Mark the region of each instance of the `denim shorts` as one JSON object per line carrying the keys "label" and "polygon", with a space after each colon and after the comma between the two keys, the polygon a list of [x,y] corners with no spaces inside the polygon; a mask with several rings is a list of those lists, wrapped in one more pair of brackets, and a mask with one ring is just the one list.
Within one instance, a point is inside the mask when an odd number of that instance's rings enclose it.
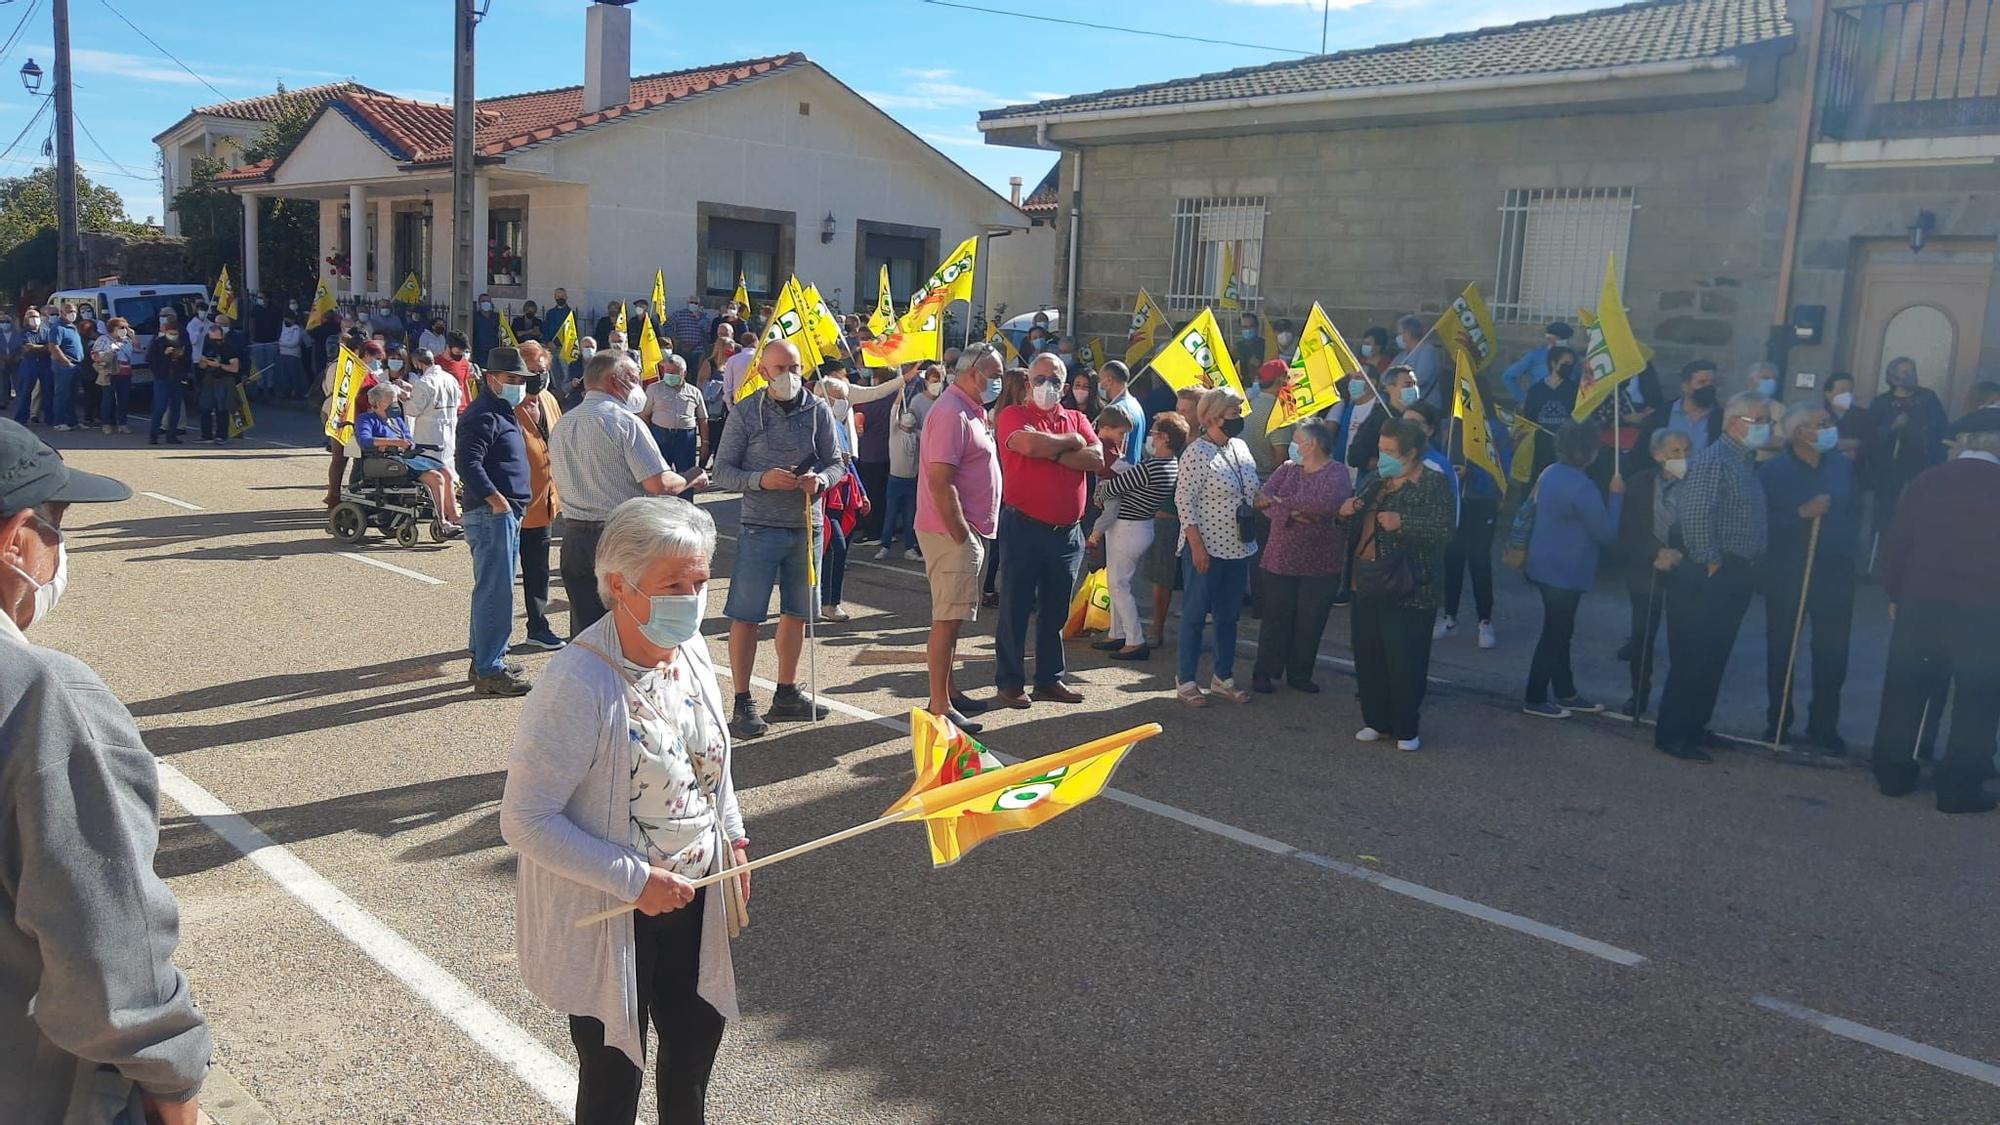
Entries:
{"label": "denim shorts", "polygon": [[[808,578],[808,564],[805,554],[809,531],[803,528],[785,528],[745,524],[740,529],[724,613],[731,620],[760,625],[768,619],[772,587],[778,588],[780,615],[807,620],[817,613],[817,592]],[[818,543],[815,539],[813,569],[818,570]]]}

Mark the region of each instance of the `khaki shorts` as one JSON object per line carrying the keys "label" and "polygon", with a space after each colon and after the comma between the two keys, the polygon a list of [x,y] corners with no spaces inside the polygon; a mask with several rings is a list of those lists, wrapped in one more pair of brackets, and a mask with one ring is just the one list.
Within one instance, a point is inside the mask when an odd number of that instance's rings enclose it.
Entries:
{"label": "khaki shorts", "polygon": [[984,540],[975,532],[962,544],[955,542],[949,535],[919,531],[917,535],[931,592],[933,621],[975,621],[980,600],[982,570],[985,552]]}

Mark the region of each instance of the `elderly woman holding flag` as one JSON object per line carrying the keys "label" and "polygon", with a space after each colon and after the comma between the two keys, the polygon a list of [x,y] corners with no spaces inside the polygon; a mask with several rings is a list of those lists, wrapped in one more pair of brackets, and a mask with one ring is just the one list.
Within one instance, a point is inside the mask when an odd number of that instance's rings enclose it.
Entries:
{"label": "elderly woman holding flag", "polygon": [[[502,836],[520,855],[516,905],[520,964],[526,985],[541,1001],[566,1014],[578,1058],[578,1125],[632,1125],[638,1113],[649,1020],[656,1034],[657,1121],[667,1125],[704,1121],[707,1086],[726,1021],[737,1013],[729,937],[747,921],[748,873],[699,890],[690,881],[746,862],[748,843],[731,776],[730,736],[712,662],[700,632],[717,531],[705,510],[672,498],[647,496],[619,504],[604,528],[594,560],[599,595],[611,611],[555,656],[528,697],[510,757],[501,810]],[[578,926],[592,915],[628,904],[635,909]]]}

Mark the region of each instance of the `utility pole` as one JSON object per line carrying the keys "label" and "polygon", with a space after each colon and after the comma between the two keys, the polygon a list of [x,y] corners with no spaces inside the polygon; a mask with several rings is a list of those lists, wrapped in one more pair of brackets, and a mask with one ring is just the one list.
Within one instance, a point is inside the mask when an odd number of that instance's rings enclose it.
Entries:
{"label": "utility pole", "polygon": [[484,247],[484,232],[473,231],[475,202],[473,145],[476,125],[475,84],[475,31],[480,18],[485,14],[486,0],[454,0],[456,66],[454,81],[454,137],[452,171],[453,202],[453,232],[451,310],[451,327],[472,337],[475,249]]}
{"label": "utility pole", "polygon": [[59,289],[77,288],[84,284],[77,197],[77,171],[74,140],[73,83],[70,43],[68,0],[53,0],[54,77],[53,108],[55,120],[57,212],[58,223],[57,284]]}

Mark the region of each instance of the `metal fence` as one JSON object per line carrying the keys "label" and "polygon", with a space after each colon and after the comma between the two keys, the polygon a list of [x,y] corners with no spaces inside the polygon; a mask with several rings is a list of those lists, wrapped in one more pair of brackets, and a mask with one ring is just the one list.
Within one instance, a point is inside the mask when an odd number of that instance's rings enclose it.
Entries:
{"label": "metal fence", "polygon": [[1215,304],[1222,293],[1223,259],[1230,257],[1239,282],[1238,302],[1244,310],[1254,311],[1262,305],[1259,286],[1267,203],[1265,197],[1184,198],[1176,201],[1169,291],[1162,298],[1169,312],[1189,312]]}
{"label": "metal fence", "polygon": [[1500,251],[1490,309],[1497,321],[1520,322],[1572,317],[1578,309],[1596,307],[1609,253],[1618,252],[1621,286],[1633,212],[1637,209],[1634,189],[1629,187],[1508,189],[1503,197]]}
{"label": "metal fence", "polygon": [[2000,125],[2000,0],[1897,0],[1838,8],[1829,12],[1821,88],[1821,130],[1829,138],[1854,139],[1980,131]]}

